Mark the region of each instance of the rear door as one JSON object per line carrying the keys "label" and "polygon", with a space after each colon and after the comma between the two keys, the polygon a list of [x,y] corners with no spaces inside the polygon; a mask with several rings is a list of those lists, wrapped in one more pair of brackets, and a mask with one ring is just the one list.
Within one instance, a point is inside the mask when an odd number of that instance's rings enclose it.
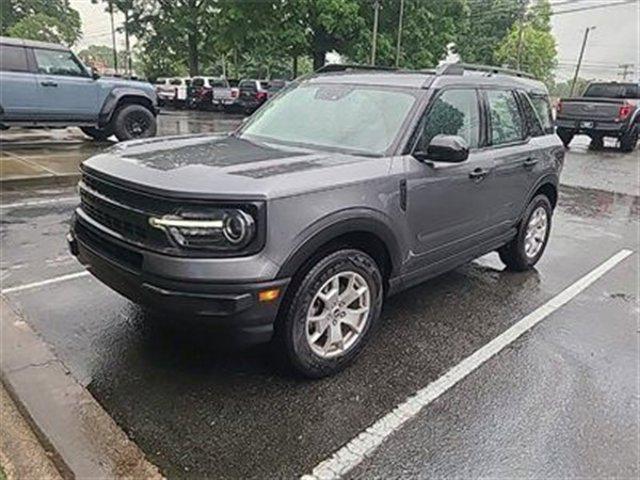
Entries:
{"label": "rear door", "polygon": [[465,252],[492,238],[490,229],[491,197],[494,184],[493,160],[490,153],[481,148],[481,113],[478,91],[468,88],[454,88],[437,93],[420,125],[415,150],[425,151],[432,138],[438,134],[457,135],[465,139],[470,148],[469,158],[462,163],[421,162],[410,156],[405,157],[407,177],[407,215],[413,243],[412,247],[415,267],[420,268]]}
{"label": "rear door", "polygon": [[488,150],[494,159],[495,167],[494,187],[490,201],[492,205],[490,221],[498,230],[505,231],[513,226],[523,211],[529,192],[540,175],[539,171],[544,166],[544,141],[540,142],[540,138],[545,136],[544,129],[533,107],[524,93],[506,89],[485,89],[482,94],[486,105],[488,121]]}
{"label": "rear door", "polygon": [[0,44],[0,103],[3,118],[13,120],[36,120],[36,114],[39,105],[36,75],[32,72],[26,49],[21,46]]}
{"label": "rear door", "polygon": [[99,86],[75,56],[69,50],[61,50],[41,48],[33,48],[37,73],[37,77],[40,103],[43,117],[49,120],[58,121],[85,121],[91,123],[96,122],[101,105],[98,104]]}

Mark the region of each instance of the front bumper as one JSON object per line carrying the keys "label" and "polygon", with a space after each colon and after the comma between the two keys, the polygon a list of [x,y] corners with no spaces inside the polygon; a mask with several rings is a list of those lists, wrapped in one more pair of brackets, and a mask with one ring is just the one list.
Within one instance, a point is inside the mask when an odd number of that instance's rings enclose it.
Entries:
{"label": "front bumper", "polygon": [[[217,280],[209,282],[183,275],[178,278],[165,278],[149,272],[144,267],[146,253],[140,249],[96,230],[81,220],[76,213],[73,219],[71,229],[67,237],[68,245],[71,252],[92,274],[105,284],[134,302],[151,308],[179,315],[202,317],[218,326],[249,328],[273,327],[279,307],[290,279],[250,282],[235,282],[232,278],[228,282]],[[279,288],[279,296],[273,301],[261,302],[258,295],[261,291]],[[196,262],[200,259],[180,258],[184,262]],[[180,272],[189,272],[189,265],[184,265]],[[158,255],[154,253],[154,262],[158,262]],[[166,259],[176,261],[173,257]]]}

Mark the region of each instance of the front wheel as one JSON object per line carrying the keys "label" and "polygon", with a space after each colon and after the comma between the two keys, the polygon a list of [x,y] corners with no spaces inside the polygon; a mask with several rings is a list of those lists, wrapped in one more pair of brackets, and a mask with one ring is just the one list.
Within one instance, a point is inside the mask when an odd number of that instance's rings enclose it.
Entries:
{"label": "front wheel", "polygon": [[508,244],[498,250],[499,256],[508,269],[516,271],[525,271],[533,268],[542,256],[547,244],[551,228],[552,208],[549,199],[544,195],[538,195],[531,201],[519,226],[516,237]]}
{"label": "front wheel", "polygon": [[156,119],[152,112],[144,106],[136,104],[130,104],[122,107],[114,114],[113,123],[113,129],[117,138],[121,141],[139,138],[146,138],[155,136],[157,128]]}
{"label": "front wheel", "polygon": [[380,315],[383,301],[383,282],[379,267],[369,255],[359,250],[343,249],[330,254],[321,259],[305,276],[290,287],[281,316],[276,326],[276,346],[278,352],[294,370],[309,378],[318,378],[336,373],[346,367],[360,352],[366,343]]}

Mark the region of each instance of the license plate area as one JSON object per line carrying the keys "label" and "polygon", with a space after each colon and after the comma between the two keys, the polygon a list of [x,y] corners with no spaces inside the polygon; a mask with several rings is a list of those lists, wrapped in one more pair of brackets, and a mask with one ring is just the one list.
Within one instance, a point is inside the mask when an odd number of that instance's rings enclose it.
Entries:
{"label": "license plate area", "polygon": [[590,129],[594,127],[594,122],[592,121],[581,121],[580,124],[580,128]]}

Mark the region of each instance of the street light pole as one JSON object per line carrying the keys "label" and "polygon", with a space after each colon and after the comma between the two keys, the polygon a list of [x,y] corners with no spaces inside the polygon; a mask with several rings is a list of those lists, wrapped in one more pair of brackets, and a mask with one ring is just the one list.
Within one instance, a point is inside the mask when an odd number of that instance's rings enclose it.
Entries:
{"label": "street light pole", "polygon": [[374,0],[374,15],[373,36],[372,40],[371,61],[371,65],[375,65],[376,59],[377,36],[378,31],[380,0]]}
{"label": "street light pole", "polygon": [[590,30],[594,30],[596,26],[586,27],[581,49],[576,67],[576,68],[570,91],[570,97],[573,96],[575,87],[579,73],[588,37]]}
{"label": "street light pole", "polygon": [[400,0],[400,9],[399,14],[398,33],[397,39],[396,56],[396,60],[395,65],[397,69],[399,67],[401,51],[402,32],[403,26],[404,4],[404,0]]}

